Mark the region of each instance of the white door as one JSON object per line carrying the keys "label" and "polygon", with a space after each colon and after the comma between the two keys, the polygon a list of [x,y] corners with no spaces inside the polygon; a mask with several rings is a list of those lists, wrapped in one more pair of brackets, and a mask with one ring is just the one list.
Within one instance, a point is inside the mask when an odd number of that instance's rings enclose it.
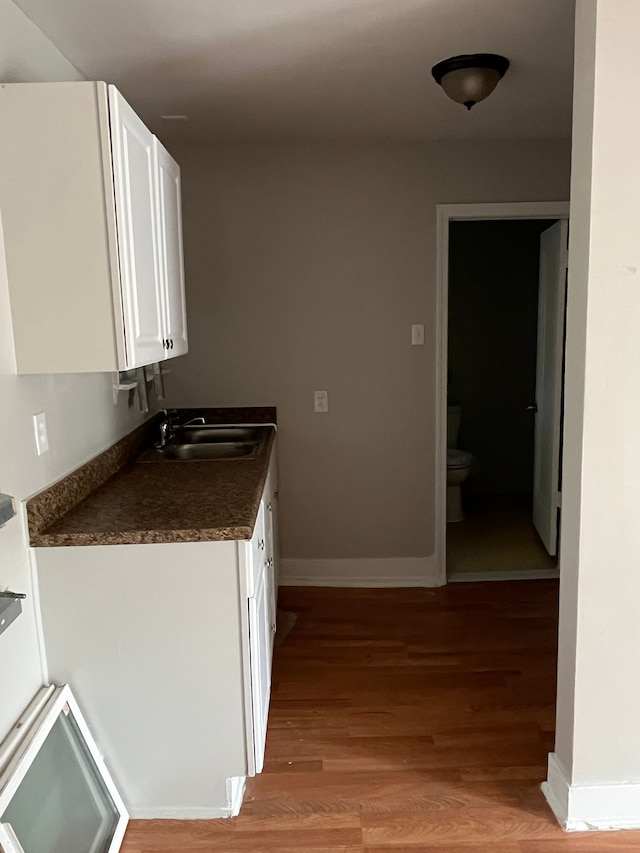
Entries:
{"label": "white door", "polygon": [[566,300],[568,220],[559,221],[541,234],[538,309],[535,430],[534,450],[533,523],[550,555],[557,554],[558,510],[560,506],[560,473],[564,339],[564,321]]}
{"label": "white door", "polygon": [[177,164],[158,140],[154,139],[157,166],[158,188],[159,249],[164,290],[165,337],[168,342],[167,353],[168,357],[184,354],[188,349],[183,260],[181,208],[180,170]]}
{"label": "white door", "polygon": [[157,240],[157,224],[154,137],[114,87],[109,85],[111,135],[121,287],[127,369],[163,360],[167,356],[163,328],[160,256]]}

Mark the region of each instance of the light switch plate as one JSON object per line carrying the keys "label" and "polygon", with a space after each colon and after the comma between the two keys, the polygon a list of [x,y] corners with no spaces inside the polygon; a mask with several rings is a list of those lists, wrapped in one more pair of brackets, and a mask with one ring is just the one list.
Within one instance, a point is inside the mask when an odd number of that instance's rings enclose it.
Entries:
{"label": "light switch plate", "polygon": [[411,328],[411,345],[424,345],[424,324],[414,324]]}

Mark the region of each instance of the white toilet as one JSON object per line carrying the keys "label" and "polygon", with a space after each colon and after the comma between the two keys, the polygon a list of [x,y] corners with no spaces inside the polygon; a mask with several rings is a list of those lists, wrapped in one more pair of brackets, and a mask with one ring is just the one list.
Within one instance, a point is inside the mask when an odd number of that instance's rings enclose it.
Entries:
{"label": "white toilet", "polygon": [[473,457],[470,453],[457,449],[457,444],[461,418],[461,407],[457,405],[448,405],[447,410],[447,483],[446,522],[457,522],[464,519],[464,514],[462,508],[461,485],[468,477],[470,473]]}

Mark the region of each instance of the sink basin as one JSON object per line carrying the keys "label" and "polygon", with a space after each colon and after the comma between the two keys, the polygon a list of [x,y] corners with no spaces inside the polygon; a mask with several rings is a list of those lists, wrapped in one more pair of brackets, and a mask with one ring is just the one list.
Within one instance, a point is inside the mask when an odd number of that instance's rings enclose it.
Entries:
{"label": "sink basin", "polygon": [[260,438],[260,427],[238,426],[211,426],[195,425],[176,428],[175,441],[186,444],[237,442],[256,441]]}
{"label": "sink basin", "polygon": [[208,461],[240,459],[251,459],[256,457],[258,442],[220,442],[209,443],[169,443],[163,448],[152,448],[144,453],[137,461],[142,462],[154,462],[166,460]]}
{"label": "sink basin", "polygon": [[174,435],[163,448],[153,447],[146,451],[138,458],[137,462],[159,462],[164,460],[209,461],[253,459],[258,455],[268,435],[269,427],[231,426],[198,426],[179,427]]}

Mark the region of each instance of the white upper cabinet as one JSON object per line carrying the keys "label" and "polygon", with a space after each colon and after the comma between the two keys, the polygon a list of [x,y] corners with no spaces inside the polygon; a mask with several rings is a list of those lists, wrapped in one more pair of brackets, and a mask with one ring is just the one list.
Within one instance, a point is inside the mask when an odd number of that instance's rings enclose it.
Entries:
{"label": "white upper cabinet", "polygon": [[113,86],[95,82],[75,83],[7,84],[0,87],[0,200],[18,373],[46,373],[126,370],[187,352],[181,224],[179,167]]}

